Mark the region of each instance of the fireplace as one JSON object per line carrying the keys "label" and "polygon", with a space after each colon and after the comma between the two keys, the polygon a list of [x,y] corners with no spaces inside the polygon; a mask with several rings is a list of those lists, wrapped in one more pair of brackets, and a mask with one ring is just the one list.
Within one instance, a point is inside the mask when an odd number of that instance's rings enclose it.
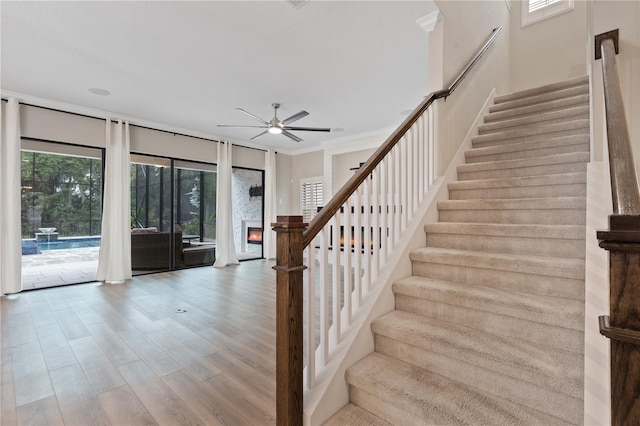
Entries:
{"label": "fireplace", "polygon": [[254,253],[260,251],[260,247],[256,245],[262,245],[262,238],[263,224],[261,219],[247,219],[245,220],[241,220],[241,232],[239,241],[241,252],[250,252]]}
{"label": "fireplace", "polygon": [[248,227],[247,230],[247,241],[245,241],[249,244],[262,244],[262,228],[260,227]]}

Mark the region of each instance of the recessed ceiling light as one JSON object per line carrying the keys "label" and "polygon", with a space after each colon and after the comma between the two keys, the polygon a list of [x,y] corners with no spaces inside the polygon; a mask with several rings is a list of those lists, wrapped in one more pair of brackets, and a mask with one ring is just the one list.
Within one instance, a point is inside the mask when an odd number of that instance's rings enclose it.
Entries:
{"label": "recessed ceiling light", "polygon": [[345,130],[342,128],[331,128],[331,132],[341,132]]}
{"label": "recessed ceiling light", "polygon": [[99,88],[89,88],[88,91],[94,94],[102,96],[106,96],[110,95],[110,92],[107,90]]}

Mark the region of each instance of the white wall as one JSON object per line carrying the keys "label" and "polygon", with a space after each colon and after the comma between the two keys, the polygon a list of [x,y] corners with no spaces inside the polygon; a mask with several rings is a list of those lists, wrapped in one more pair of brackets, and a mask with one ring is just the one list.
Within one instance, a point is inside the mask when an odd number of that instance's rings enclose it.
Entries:
{"label": "white wall", "polygon": [[337,154],[332,157],[333,160],[331,165],[332,185],[332,193],[334,194],[356,173],[350,168],[358,167],[360,163],[366,162],[375,151],[376,150],[372,148],[370,149],[359,150],[345,153]]}
{"label": "white wall", "polygon": [[285,154],[276,153],[276,215],[289,215],[293,214],[291,209],[292,187],[292,156]]}
{"label": "white wall", "polygon": [[[431,58],[430,67],[441,67],[443,82],[448,86],[472,58],[490,35],[493,29],[503,25],[503,30],[494,43],[467,77],[447,100],[438,100],[436,120],[438,147],[436,175],[441,175],[453,157],[488,96],[494,88],[500,94],[509,92],[509,11],[504,1],[455,1],[435,0],[442,14],[442,18],[434,31],[442,31],[442,47],[437,47],[444,54],[438,64],[438,58]],[[430,37],[430,42],[439,43],[438,37]]]}
{"label": "white wall", "polygon": [[559,15],[522,27],[521,22],[521,10],[524,2],[520,0],[513,0],[510,21],[510,91],[517,91],[587,75],[587,61],[585,53],[588,41],[587,32],[587,16],[588,2],[583,0],[575,0],[574,9]]}

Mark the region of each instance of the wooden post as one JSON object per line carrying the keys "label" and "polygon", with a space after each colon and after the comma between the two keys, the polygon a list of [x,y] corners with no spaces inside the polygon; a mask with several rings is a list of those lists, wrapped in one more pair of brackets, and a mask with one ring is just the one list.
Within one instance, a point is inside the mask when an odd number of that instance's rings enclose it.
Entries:
{"label": "wooden post", "polygon": [[612,215],[610,219],[610,230],[598,232],[601,247],[609,251],[610,255],[610,317],[600,317],[600,332],[611,339],[611,420],[613,426],[623,425],[640,424],[640,251],[640,216]]}
{"label": "wooden post", "polygon": [[277,216],[277,222],[272,224],[274,230],[277,234],[276,266],[272,267],[277,271],[276,308],[276,325],[277,329],[276,344],[277,371],[276,384],[276,423],[280,426],[302,426],[303,408],[303,271],[305,267],[303,263],[303,234],[308,224],[302,222],[302,216]]}

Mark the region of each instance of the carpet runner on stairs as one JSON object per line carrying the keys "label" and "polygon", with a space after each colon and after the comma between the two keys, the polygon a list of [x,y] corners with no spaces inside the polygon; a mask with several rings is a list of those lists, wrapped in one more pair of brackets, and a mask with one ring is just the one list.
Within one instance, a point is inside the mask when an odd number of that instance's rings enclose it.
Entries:
{"label": "carpet runner on stairs", "polygon": [[395,310],[372,323],[376,351],[349,368],[345,376],[350,390],[350,403],[327,421],[327,425],[416,425],[421,424],[522,425],[581,424],[583,420],[584,278],[586,198],[586,169],[589,158],[589,79],[585,77],[498,97],[472,141],[474,147],[466,152],[466,164],[458,166],[458,181],[449,185],[450,200],[438,203],[439,222],[426,225],[426,247],[412,251],[413,276],[394,282]]}

